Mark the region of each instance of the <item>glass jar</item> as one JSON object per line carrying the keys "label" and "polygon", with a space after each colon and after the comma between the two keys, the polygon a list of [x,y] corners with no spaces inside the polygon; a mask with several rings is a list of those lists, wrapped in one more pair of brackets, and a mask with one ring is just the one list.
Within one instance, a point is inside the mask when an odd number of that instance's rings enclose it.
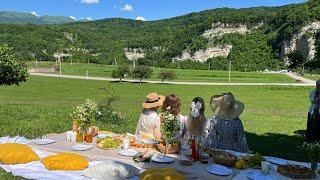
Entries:
{"label": "glass jar", "polygon": [[92,143],[93,137],[91,133],[87,133],[85,136],[85,139],[86,143]]}
{"label": "glass jar", "polygon": [[76,142],[79,143],[83,143],[84,139],[84,135],[80,132],[78,132],[76,136]]}

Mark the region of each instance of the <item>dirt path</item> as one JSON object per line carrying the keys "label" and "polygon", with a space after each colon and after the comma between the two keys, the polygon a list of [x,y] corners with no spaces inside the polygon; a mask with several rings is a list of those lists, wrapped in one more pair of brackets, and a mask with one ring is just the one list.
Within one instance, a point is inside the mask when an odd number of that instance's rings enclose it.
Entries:
{"label": "dirt path", "polygon": [[315,81],[313,80],[308,79],[300,76],[294,73],[290,72],[289,72],[285,74],[292,78],[296,80],[300,81],[305,84],[309,84],[313,86],[315,86]]}
{"label": "dirt path", "polygon": [[[264,86],[268,85],[283,86],[314,86],[314,81],[309,80],[304,78],[302,78],[304,83],[219,83],[199,82],[182,82],[177,81],[165,82],[163,83],[160,81],[143,80],[142,82],[144,83],[159,84],[168,84],[187,85],[207,85],[224,86],[228,85],[235,86]],[[30,73],[30,75],[38,76],[53,77],[60,78],[79,79],[90,80],[111,81],[119,81],[119,79],[110,78],[94,77],[77,76],[71,75],[59,75],[55,74],[35,73]],[[126,82],[138,83],[140,81],[136,80],[122,80]],[[287,75],[297,80],[299,76],[293,75]]]}

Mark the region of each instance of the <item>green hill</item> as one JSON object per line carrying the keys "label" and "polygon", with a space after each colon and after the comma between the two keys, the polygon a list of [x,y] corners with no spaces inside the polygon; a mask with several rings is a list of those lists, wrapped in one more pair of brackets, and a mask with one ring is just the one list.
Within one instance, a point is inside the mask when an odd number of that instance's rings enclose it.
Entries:
{"label": "green hill", "polygon": [[36,16],[30,13],[14,12],[5,11],[1,11],[0,14],[0,24],[58,24],[65,23],[74,22],[76,21],[68,17],[60,16]]}
{"label": "green hill", "polygon": [[[234,69],[252,71],[276,68],[285,65],[280,57],[283,41],[288,40],[304,26],[309,23],[320,20],[320,5],[318,0],[312,0],[305,3],[289,5],[280,7],[260,7],[240,9],[223,8],[203,11],[169,19],[154,21],[139,21],[115,18],[86,22],[77,22],[65,24],[44,25],[24,24],[6,24],[0,25],[0,43],[5,43],[14,47],[15,57],[23,61],[40,60],[54,60],[54,53],[62,53],[72,55],[64,60],[80,61],[87,62],[87,61],[106,64],[112,64],[115,60],[119,63],[128,63],[124,48],[137,48],[145,53],[145,57],[138,60],[138,64],[154,64],[160,67],[177,67],[177,62],[172,62],[173,58],[180,55],[185,49],[191,53],[213,46],[233,45],[232,49],[227,57],[210,58],[204,63],[196,63],[192,61],[184,61],[179,64],[181,68],[205,69],[210,62],[212,69],[226,69],[228,60],[232,60]],[[212,28],[212,24],[219,22],[237,27],[244,25],[252,30],[247,33],[231,33],[207,39],[202,34]]]}

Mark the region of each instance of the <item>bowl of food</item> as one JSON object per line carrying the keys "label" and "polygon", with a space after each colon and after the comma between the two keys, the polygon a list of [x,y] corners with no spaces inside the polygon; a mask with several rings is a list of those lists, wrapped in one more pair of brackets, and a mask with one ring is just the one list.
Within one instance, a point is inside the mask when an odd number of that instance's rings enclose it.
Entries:
{"label": "bowl of food", "polygon": [[277,172],[284,176],[294,179],[313,179],[314,177],[314,176],[311,169],[303,166],[295,165],[279,165],[277,169]]}
{"label": "bowl of food", "polygon": [[[180,144],[179,142],[172,142],[174,143],[170,143],[167,147],[167,151],[166,154],[172,154],[179,153],[180,149],[181,149]],[[157,148],[161,153],[165,153],[166,149],[165,142],[160,142],[157,144]]]}
{"label": "bowl of food", "polygon": [[112,150],[116,149],[121,145],[121,141],[117,140],[119,139],[109,138],[105,138],[103,139],[98,139],[97,142],[97,147],[103,149],[108,150]]}

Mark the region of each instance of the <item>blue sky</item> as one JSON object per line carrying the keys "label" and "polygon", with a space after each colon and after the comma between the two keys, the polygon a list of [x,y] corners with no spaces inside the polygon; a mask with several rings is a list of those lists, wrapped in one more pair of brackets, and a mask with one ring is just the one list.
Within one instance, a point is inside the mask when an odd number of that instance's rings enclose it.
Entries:
{"label": "blue sky", "polygon": [[156,0],[158,1],[152,0],[0,0],[0,11],[8,11],[31,12],[38,15],[51,15],[72,16],[78,19],[89,17],[93,19],[100,19],[114,17],[118,17],[136,19],[137,17],[148,20],[154,20],[168,18],[202,10],[218,8],[219,7],[227,7],[238,8],[260,6],[276,6],[303,2],[306,0]]}

